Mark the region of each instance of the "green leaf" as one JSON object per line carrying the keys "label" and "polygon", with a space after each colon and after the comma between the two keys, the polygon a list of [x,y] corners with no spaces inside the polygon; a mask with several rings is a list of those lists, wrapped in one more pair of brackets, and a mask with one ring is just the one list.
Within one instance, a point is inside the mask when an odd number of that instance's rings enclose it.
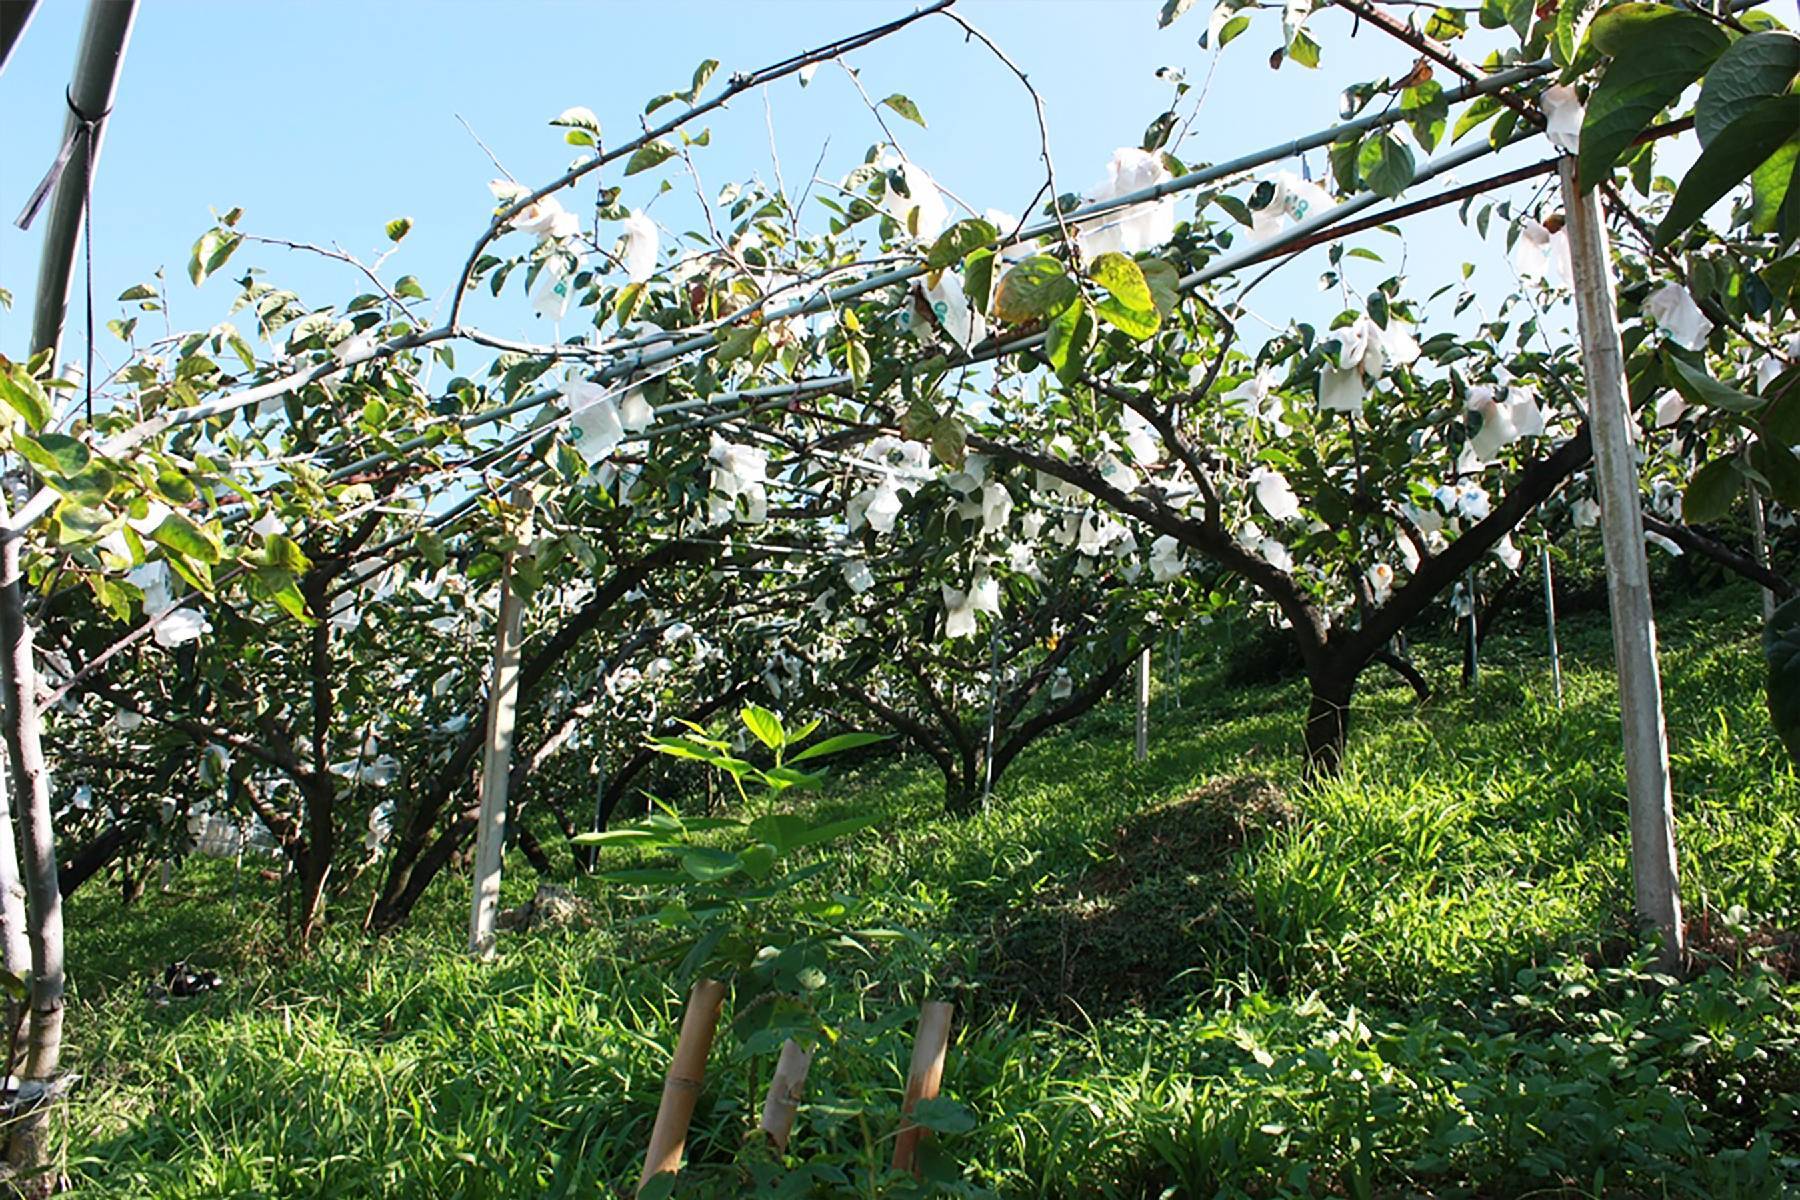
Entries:
{"label": "green leaf", "polygon": [[1359,175],[1370,189],[1387,198],[1394,198],[1401,194],[1414,178],[1415,166],[1414,156],[1409,148],[1389,133],[1382,131],[1371,136],[1358,151],[1356,164]]}
{"label": "green leaf", "polygon": [[1577,60],[1583,43],[1589,35],[1589,26],[1596,11],[1605,0],[1559,0],[1552,40],[1555,61],[1565,66]]}
{"label": "green leaf", "polygon": [[1690,403],[1738,412],[1751,412],[1761,407],[1764,402],[1760,397],[1747,395],[1715,379],[1705,371],[1692,367],[1677,355],[1665,353],[1663,357],[1667,379]]}
{"label": "green leaf", "polygon": [[995,250],[976,250],[968,256],[964,264],[964,293],[977,310],[987,315],[993,288],[993,271],[997,256]]}
{"label": "green leaf", "polygon": [[624,173],[629,176],[654,168],[677,154],[676,148],[665,142],[659,140],[647,143],[636,150],[629,158]]}
{"label": "green leaf", "polygon": [[1097,314],[1135,340],[1142,341],[1154,335],[1160,327],[1161,316],[1142,270],[1134,260],[1120,253],[1110,252],[1097,257],[1091,269],[1091,274],[1110,295],[1095,308]]}
{"label": "green leaf", "polygon": [[29,991],[26,977],[8,970],[0,969],[0,989],[4,989],[7,996],[15,1001],[23,1001],[28,997]]}
{"label": "green leaf", "polygon": [[1743,475],[1735,456],[1712,460],[1696,470],[1688,482],[1683,499],[1683,519],[1691,524],[1706,524],[1722,518],[1729,510],[1743,482]]}
{"label": "green leaf", "polygon": [[1303,29],[1296,31],[1286,47],[1287,56],[1290,61],[1309,69],[1317,68],[1321,59],[1321,46]]}
{"label": "green leaf", "polygon": [[418,279],[411,275],[407,275],[400,278],[394,286],[394,294],[402,298],[423,299],[427,296]]}
{"label": "green leaf", "polygon": [[386,236],[393,242],[399,242],[408,234],[413,226],[413,220],[409,217],[400,217],[388,222],[385,227]]}
{"label": "green leaf", "polygon": [[1158,15],[1158,28],[1166,28],[1192,8],[1196,0],[1165,0]]}
{"label": "green leaf", "polygon": [[1180,299],[1180,276],[1174,266],[1160,259],[1148,258],[1137,262],[1148,287],[1157,312],[1165,319],[1175,311]]}
{"label": "green leaf", "polygon": [[1667,245],[1790,140],[1800,126],[1800,95],[1783,95],[1755,102],[1713,138],[1684,177],[1664,219],[1656,230],[1655,243],[1659,248]]}
{"label": "green leaf", "polygon": [[1761,234],[1776,232],[1780,226],[1784,208],[1794,199],[1792,189],[1795,176],[1800,173],[1800,136],[1795,136],[1782,145],[1752,173],[1752,202],[1751,225],[1754,232]]}
{"label": "green leaf", "polygon": [[597,846],[635,844],[660,844],[668,841],[668,836],[660,831],[636,828],[620,828],[622,829],[582,833],[570,839],[575,844],[587,846]]}
{"label": "green leaf", "polygon": [[215,535],[199,526],[181,513],[171,511],[151,535],[156,542],[180,554],[204,564],[217,564],[222,556],[222,548]]}
{"label": "green leaf", "polygon": [[1448,105],[1444,98],[1443,87],[1434,80],[1428,80],[1417,86],[1402,91],[1401,108],[1407,115],[1407,121],[1423,150],[1429,153],[1433,151],[1443,136],[1448,116]]}
{"label": "green leaf", "polygon": [[1749,452],[1750,467],[1767,481],[1769,493],[1777,503],[1791,511],[1800,505],[1800,458],[1788,444],[1769,435],[1765,426],[1765,434],[1751,445]]}
{"label": "green leaf", "polygon": [[589,108],[582,106],[575,106],[566,109],[548,123],[552,126],[585,131],[593,135],[599,135],[601,127],[597,117]]}
{"label": "green leaf", "polygon": [[878,824],[881,818],[879,814],[870,814],[864,816],[844,819],[815,826],[789,840],[787,849],[792,850],[834,841],[861,831]]}
{"label": "green leaf", "polygon": [[58,433],[45,433],[36,438],[21,436],[15,437],[15,446],[25,458],[46,475],[67,477],[76,475],[90,464],[91,456],[87,447],[73,437]]}
{"label": "green leaf", "polygon": [[1522,39],[1527,33],[1533,13],[1533,0],[1482,0],[1478,19],[1483,28],[1490,29],[1512,28]]}
{"label": "green leaf", "polygon": [[1141,144],[1141,148],[1150,152],[1158,151],[1166,144],[1178,121],[1178,114],[1171,109],[1161,114],[1146,128]]}
{"label": "green leaf", "polygon": [[778,750],[785,745],[786,739],[784,728],[778,715],[755,704],[748,704],[740,711],[740,718],[745,727],[769,748]]}
{"label": "green leaf", "polygon": [[1707,71],[1695,110],[1695,131],[1704,147],[1762,99],[1787,93],[1800,73],[1800,37],[1785,31],[1750,34],[1731,45]]}
{"label": "green leaf", "polygon": [[1061,262],[1049,255],[1032,256],[1012,267],[1001,279],[994,303],[994,315],[1004,322],[1017,324],[1052,315],[1072,304],[1080,296],[1080,285],[1065,270]]}
{"label": "green leaf", "polygon": [[1083,375],[1087,358],[1095,341],[1096,324],[1088,303],[1084,299],[1059,312],[1050,322],[1045,354],[1058,378],[1065,386],[1071,386]]}
{"label": "green leaf", "polygon": [[1580,137],[1578,176],[1582,188],[1591,188],[1607,177],[1634,141],[1683,90],[1699,78],[1729,43],[1721,28],[1707,18],[1654,4],[1630,3],[1606,10],[1595,21],[1591,34],[1594,44],[1612,59],[1589,100]]}
{"label": "green leaf", "polygon": [[137,284],[127,289],[117,297],[119,301],[137,301],[155,299],[158,295],[157,291],[149,285],[143,284]]}
{"label": "green leaf", "polygon": [[10,370],[0,374],[0,398],[24,419],[29,429],[36,431],[49,423],[53,414],[47,395],[35,379],[20,365],[14,364]]}
{"label": "green leaf", "polygon": [[696,68],[692,76],[689,91],[682,97],[690,105],[696,103],[700,95],[720,65],[718,60],[709,58],[701,62]]}
{"label": "green leaf", "polygon": [[1090,276],[1114,298],[1127,308],[1140,311],[1156,309],[1142,270],[1134,260],[1122,253],[1108,252],[1097,257],[1090,268]]}
{"label": "green leaf", "polygon": [[298,544],[289,537],[278,533],[265,536],[263,548],[263,560],[266,565],[285,571],[294,576],[303,576],[311,569],[311,563]]}
{"label": "green leaf", "polygon": [[1240,14],[1231,18],[1221,27],[1218,39],[1218,47],[1223,48],[1247,30],[1250,24],[1250,16],[1246,14]]}
{"label": "green leaf", "polygon": [[194,246],[189,266],[189,276],[197,287],[209,276],[225,264],[242,240],[241,235],[226,230],[215,228],[204,233]]}
{"label": "green leaf", "polygon": [[904,118],[922,127],[926,127],[926,123],[917,105],[905,95],[897,93],[884,98],[880,104],[891,109]]}
{"label": "green leaf", "polygon": [[960,470],[964,464],[966,452],[966,431],[961,422],[952,417],[946,417],[937,423],[931,434],[930,444],[933,456],[939,462],[950,468]]}
{"label": "green leaf", "polygon": [[739,872],[743,865],[738,856],[716,848],[708,847],[694,847],[681,854],[679,860],[681,868],[698,882],[707,883],[721,880]]}
{"label": "green leaf", "polygon": [[955,223],[942,233],[927,252],[926,266],[933,271],[941,270],[954,264],[976,250],[991,246],[997,241],[1000,231],[988,221],[977,219],[966,219]]}
{"label": "green leaf", "polygon": [[1765,627],[1763,642],[1767,669],[1767,702],[1773,728],[1785,746],[1794,764],[1800,768],[1800,597],[1795,597],[1777,607]]}
{"label": "green leaf", "polygon": [[978,1121],[970,1110],[958,1102],[940,1096],[916,1101],[911,1113],[911,1120],[916,1124],[941,1134],[961,1134],[970,1132],[977,1127]]}
{"label": "green leaf", "polygon": [[829,756],[848,750],[888,741],[890,736],[865,732],[851,732],[830,737],[805,749],[786,760],[791,764]]}

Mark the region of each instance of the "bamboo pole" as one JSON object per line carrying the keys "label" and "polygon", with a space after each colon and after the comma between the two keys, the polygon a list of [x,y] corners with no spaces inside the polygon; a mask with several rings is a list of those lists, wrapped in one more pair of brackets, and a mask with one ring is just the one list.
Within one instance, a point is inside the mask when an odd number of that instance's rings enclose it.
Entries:
{"label": "bamboo pole", "polygon": [[704,1078],[706,1065],[725,993],[725,985],[717,980],[701,979],[694,984],[683,1019],[675,1051],[666,1075],[662,1096],[647,1150],[643,1172],[637,1188],[639,1193],[657,1175],[679,1173],[689,1126]]}
{"label": "bamboo pole", "polygon": [[813,1056],[792,1039],[788,1039],[783,1044],[762,1110],[760,1128],[779,1152],[786,1152],[811,1061]]}
{"label": "bamboo pole", "polygon": [[92,0],[88,8],[68,95],[71,107],[65,116],[63,140],[75,139],[73,152],[51,198],[37,278],[30,347],[32,354],[47,348],[59,350],[80,229],[87,207],[89,187],[104,139],[106,121],[97,119],[91,134],[78,136],[84,124],[77,111],[95,119],[110,111],[117,90],[118,74],[131,34],[137,9],[137,0]]}
{"label": "bamboo pole", "polygon": [[1619,681],[1636,909],[1641,919],[1659,934],[1664,968],[1677,966],[1684,947],[1671,792],[1655,630],[1627,396],[1606,230],[1594,192],[1578,187],[1575,158],[1563,156],[1560,171],[1575,277],[1573,281],[1600,502],[1616,665]]}
{"label": "bamboo pole", "polygon": [[1464,654],[1463,683],[1466,689],[1475,687],[1479,681],[1479,609],[1476,572],[1472,567],[1465,573],[1465,586],[1469,604]]}
{"label": "bamboo pole", "polygon": [[927,1001],[922,1006],[903,1101],[903,1120],[896,1142],[892,1163],[893,1170],[914,1171],[918,1146],[927,1131],[911,1122],[910,1115],[918,1101],[936,1098],[938,1094],[943,1074],[954,1005],[947,1002]]}
{"label": "bamboo pole", "polygon": [[999,687],[998,665],[999,661],[999,630],[997,625],[991,634],[989,683],[990,701],[983,759],[983,776],[981,806],[985,810],[991,798],[994,749]]}
{"label": "bamboo pole", "polygon": [[1559,710],[1563,705],[1563,680],[1560,659],[1552,559],[1547,546],[1540,546],[1540,561],[1549,653],[1551,666],[1555,699]]}
{"label": "bamboo pole", "polygon": [[1148,729],[1151,688],[1151,646],[1146,642],[1139,655],[1137,666],[1135,749],[1135,761],[1140,764],[1146,762],[1148,757]]}
{"label": "bamboo pole", "polygon": [[[1750,507],[1753,557],[1757,564],[1765,568],[1770,567],[1770,557],[1768,551],[1764,503],[1760,493],[1750,488]],[[1766,625],[1772,620],[1776,604],[1775,594],[1770,588],[1760,588],[1763,618]]]}
{"label": "bamboo pole", "polygon": [[503,567],[494,659],[488,700],[470,924],[469,952],[483,958],[492,957],[495,945],[495,923],[501,884],[509,782],[519,686],[522,604],[511,583],[512,563],[510,552]]}

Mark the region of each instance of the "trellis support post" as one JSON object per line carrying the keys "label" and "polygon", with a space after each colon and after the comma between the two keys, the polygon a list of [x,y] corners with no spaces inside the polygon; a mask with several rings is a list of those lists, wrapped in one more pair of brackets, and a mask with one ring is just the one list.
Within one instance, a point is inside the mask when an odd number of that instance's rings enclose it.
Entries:
{"label": "trellis support post", "polygon": [[[1751,488],[1749,497],[1753,551],[1753,556],[1758,565],[1768,568],[1771,564],[1768,550],[1764,503],[1760,493]],[[1763,618],[1765,625],[1772,620],[1776,604],[1775,594],[1770,588],[1760,588]]]}
{"label": "trellis support post", "polygon": [[1540,546],[1540,562],[1549,654],[1555,699],[1559,710],[1563,705],[1563,681],[1561,668],[1554,589],[1554,580],[1552,560],[1548,546]]}
{"label": "trellis support post", "polygon": [[1659,934],[1664,968],[1677,966],[1684,948],[1670,779],[1655,630],[1621,341],[1616,315],[1607,233],[1595,191],[1579,187],[1575,158],[1565,155],[1559,165],[1573,265],[1573,283],[1599,496],[1621,714],[1630,819],[1630,841],[1636,909],[1641,919]]}
{"label": "trellis support post", "polygon": [[1137,668],[1137,694],[1135,740],[1135,761],[1140,764],[1146,762],[1148,757],[1148,724],[1151,689],[1151,652],[1150,645],[1147,641],[1139,653]]}
{"label": "trellis support post", "polygon": [[507,798],[519,687],[520,646],[522,629],[522,603],[512,585],[512,555],[508,553],[503,567],[493,666],[488,697],[470,925],[469,951],[482,959],[493,956],[495,944],[495,920],[499,901],[506,826]]}

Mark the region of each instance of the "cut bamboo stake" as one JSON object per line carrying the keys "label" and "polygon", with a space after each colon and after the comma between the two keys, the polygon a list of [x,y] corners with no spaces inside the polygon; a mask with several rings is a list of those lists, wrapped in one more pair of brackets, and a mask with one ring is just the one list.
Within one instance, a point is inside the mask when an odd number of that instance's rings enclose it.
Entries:
{"label": "cut bamboo stake", "polygon": [[1148,641],[1140,652],[1137,667],[1137,696],[1135,742],[1135,761],[1140,764],[1146,762],[1148,757],[1148,724],[1151,689],[1151,652]]}
{"label": "cut bamboo stake", "polygon": [[508,788],[519,685],[522,603],[511,584],[511,554],[503,566],[497,632],[486,720],[486,736],[481,783],[470,928],[469,952],[483,958],[491,957],[495,947],[495,921],[499,899],[505,836]]}
{"label": "cut bamboo stake", "polygon": [[991,635],[990,654],[990,702],[983,760],[983,778],[981,806],[985,810],[991,798],[994,748],[999,686],[998,674],[999,652],[998,626]]}
{"label": "cut bamboo stake", "polygon": [[1574,157],[1563,156],[1560,171],[1575,277],[1573,281],[1600,502],[1616,665],[1619,682],[1636,909],[1641,919],[1659,933],[1664,969],[1678,965],[1684,946],[1670,783],[1655,630],[1625,381],[1606,231],[1594,192],[1579,189]]}
{"label": "cut bamboo stake", "polygon": [[1556,703],[1559,709],[1563,707],[1563,686],[1558,637],[1552,560],[1547,546],[1540,546],[1540,562],[1549,652]]}
{"label": "cut bamboo stake", "polygon": [[918,1145],[927,1131],[910,1120],[910,1115],[918,1101],[936,1098],[941,1085],[954,1006],[948,1002],[928,1001],[922,1005],[905,1091],[902,1126],[896,1140],[892,1164],[894,1170],[914,1171]]}
{"label": "cut bamboo stake", "polygon": [[784,1041],[762,1110],[760,1128],[779,1152],[786,1151],[809,1069],[812,1055],[791,1039]]}
{"label": "cut bamboo stake", "polygon": [[665,1079],[661,1101],[653,1127],[638,1193],[657,1175],[679,1173],[688,1129],[704,1078],[705,1068],[725,993],[724,983],[704,978],[694,984],[682,1022],[675,1051]]}
{"label": "cut bamboo stake", "polygon": [[[1757,564],[1766,568],[1771,564],[1768,552],[1764,505],[1761,494],[1752,489],[1750,493],[1750,507],[1753,555]],[[1761,588],[1763,620],[1766,624],[1772,620],[1776,604],[1774,592],[1767,588]]]}
{"label": "cut bamboo stake", "polygon": [[1476,572],[1472,568],[1466,573],[1465,583],[1469,604],[1468,626],[1465,647],[1464,674],[1463,681],[1466,688],[1474,688],[1479,682],[1479,616]]}

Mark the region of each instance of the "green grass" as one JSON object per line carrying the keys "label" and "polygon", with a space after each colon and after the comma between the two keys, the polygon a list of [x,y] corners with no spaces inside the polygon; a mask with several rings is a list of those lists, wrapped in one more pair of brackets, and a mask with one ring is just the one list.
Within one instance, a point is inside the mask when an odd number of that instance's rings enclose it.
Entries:
{"label": "green grass", "polygon": [[[1158,694],[1151,762],[1132,763],[1129,708],[1110,706],[1020,758],[988,811],[961,823],[939,817],[940,781],[912,763],[862,769],[814,799],[822,817],[880,810],[883,824],[853,841],[827,886],[858,891],[919,938],[835,973],[823,1000],[844,1039],[821,1052],[800,1119],[798,1149],[839,1162],[851,1179],[815,1194],[873,1194],[872,1165],[886,1160],[915,1003],[927,993],[959,1001],[945,1089],[979,1118],[974,1131],[942,1139],[970,1192],[1008,1196],[1765,1196],[1800,1187],[1800,987],[1761,967],[1770,931],[1800,929],[1800,785],[1767,727],[1750,594],[1731,588],[1665,614],[1662,633],[1685,900],[1711,955],[1680,983],[1651,975],[1631,934],[1623,783],[1605,623],[1589,619],[1565,626],[1567,702],[1556,708],[1535,630],[1495,639],[1474,693],[1455,692],[1452,653],[1424,651],[1447,691],[1423,709],[1377,673],[1359,699],[1343,778],[1313,789],[1296,780],[1299,686],[1223,687],[1224,634],[1190,649],[1180,696]],[[71,905],[72,1059],[85,1078],[67,1111],[70,1172],[82,1197],[628,1195],[655,1107],[681,996],[664,968],[638,964],[637,907],[584,882],[601,918],[593,929],[505,937],[498,962],[478,966],[459,955],[467,883],[445,880],[411,929],[378,944],[338,931],[307,959],[290,955],[261,884],[232,899],[229,869],[195,864],[178,875],[178,892],[122,908],[96,884]],[[700,1164],[729,1157],[753,1118],[771,1063],[723,1028],[689,1150]],[[161,1007],[144,997],[150,976],[178,956],[221,968],[224,992]],[[529,895],[530,870],[509,861],[508,896]]]}

